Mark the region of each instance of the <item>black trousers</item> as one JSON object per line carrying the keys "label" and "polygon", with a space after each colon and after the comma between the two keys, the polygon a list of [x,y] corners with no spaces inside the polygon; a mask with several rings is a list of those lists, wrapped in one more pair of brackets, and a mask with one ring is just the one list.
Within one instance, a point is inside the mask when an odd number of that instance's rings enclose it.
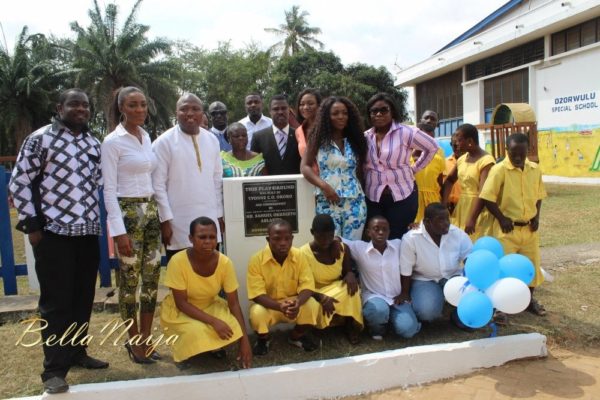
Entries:
{"label": "black trousers", "polygon": [[[42,240],[33,249],[35,260],[35,268],[40,287],[39,310],[42,318],[48,323],[42,332],[44,359],[44,371],[41,375],[42,382],[55,376],[65,377],[71,365],[86,354],[86,346],[72,343],[80,342],[87,333],[87,329],[92,309],[100,257],[98,237],[94,235],[69,237],[44,231]],[[51,334],[60,339],[71,324],[76,324],[76,329],[84,327],[73,341],[61,346],[60,344],[48,345],[46,343]],[[65,341],[73,338],[74,332],[65,337]]]}
{"label": "black trousers", "polygon": [[366,198],[367,210],[367,222],[372,216],[380,215],[384,217],[388,220],[390,227],[390,234],[389,239],[401,239],[404,234],[408,231],[409,224],[414,223],[418,209],[418,190],[415,182],[412,193],[405,199],[398,201],[394,201],[391,193],[384,192],[380,198],[379,202],[374,202]]}

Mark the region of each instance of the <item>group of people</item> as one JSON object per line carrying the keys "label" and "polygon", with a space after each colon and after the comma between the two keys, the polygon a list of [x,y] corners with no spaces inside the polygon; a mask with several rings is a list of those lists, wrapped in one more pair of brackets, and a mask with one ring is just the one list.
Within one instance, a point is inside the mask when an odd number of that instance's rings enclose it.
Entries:
{"label": "group of people", "polygon": [[[406,234],[403,240],[390,238],[390,224],[384,216],[374,216],[369,220],[366,231],[370,241],[344,239],[336,235],[334,219],[326,214],[316,214],[310,231],[314,239],[298,248],[293,247],[292,226],[285,220],[274,220],[268,226],[266,246],[251,257],[247,265],[246,279],[248,298],[252,303],[248,313],[249,324],[258,337],[251,350],[237,294],[238,282],[230,259],[215,249],[217,233],[215,221],[205,217],[196,218],[190,225],[190,239],[192,247],[175,255],[168,264],[165,284],[172,289],[162,304],[161,323],[166,330],[179,336],[173,347],[174,360],[180,368],[189,368],[189,360],[198,354],[208,352],[219,358],[224,356],[223,346],[239,341],[239,358],[243,368],[251,365],[252,355],[261,356],[268,353],[271,340],[270,329],[278,323],[294,323],[288,338],[289,343],[306,351],[313,351],[318,347],[311,337],[311,330],[343,325],[349,344],[358,344],[365,324],[373,340],[382,340],[389,326],[394,333],[404,338],[411,338],[420,331],[421,321],[432,321],[442,316],[444,301],[442,293],[443,282],[461,272],[462,262],[470,251],[472,243],[467,234],[450,224],[448,210],[440,203],[432,203],[426,209],[422,227]],[[221,290],[225,293],[226,301],[218,295]]]}
{"label": "group of people", "polygon": [[[27,233],[33,248],[40,287],[39,313],[49,326],[42,331],[43,338],[66,333],[70,324],[86,326],[91,314],[99,257],[97,236],[101,234],[99,189],[103,185],[109,235],[114,239],[118,257],[119,308],[122,319],[129,322],[129,341],[124,345],[132,362],[152,364],[163,357],[148,343],[156,306],[162,243],[169,261],[165,283],[172,291],[162,304],[161,324],[179,336],[172,354],[182,368],[190,357],[206,351],[223,358],[225,345],[239,340],[241,366],[250,367],[252,353],[259,356],[269,352],[269,327],[280,322],[296,322],[288,342],[310,352],[316,348],[308,332],[334,324],[345,324],[348,341],[357,343],[364,324],[374,339],[381,339],[389,321],[397,334],[409,338],[419,332],[421,322],[439,318],[444,301],[441,292],[445,280],[458,273],[476,235],[493,234],[503,243],[506,252],[520,252],[529,256],[536,266],[535,287],[543,280],[539,271],[539,239],[537,232],[541,200],[545,195],[538,166],[527,160],[527,136],[515,134],[508,139],[508,158],[497,165],[478,145],[478,131],[470,124],[461,125],[453,137],[457,167],[448,168],[433,133],[437,124],[437,113],[428,110],[416,128],[401,123],[394,99],[385,93],[376,94],[367,103],[367,121],[372,127],[365,131],[358,108],[347,98],[334,96],[323,99],[316,89],[303,90],[297,100],[298,128],[292,128],[287,96],[273,95],[269,103],[270,119],[262,114],[262,96],[254,92],[245,97],[247,117],[228,126],[226,104],[216,101],[207,108],[213,126],[207,131],[203,104],[198,97],[187,92],[176,102],[176,125],[153,141],[143,128],[148,112],[148,101],[141,89],[130,86],[116,91],[111,112],[112,130],[101,143],[89,132],[90,104],[87,96],[81,89],[69,89],[61,93],[53,122],[29,135],[21,148],[9,186],[20,218],[17,228]],[[231,261],[217,250],[224,231],[222,180],[229,177],[301,173],[315,186],[316,215],[312,228],[314,240],[299,249],[293,248],[290,224],[278,219],[269,226],[266,247],[251,258],[248,267],[249,321],[258,338],[251,349],[237,295],[238,284]],[[44,345],[44,387],[49,394],[68,390],[65,377],[70,367],[106,368],[109,364],[87,355],[85,344],[65,347]],[[543,307],[532,299],[532,309],[542,315]],[[451,197],[460,185],[460,196]]]}

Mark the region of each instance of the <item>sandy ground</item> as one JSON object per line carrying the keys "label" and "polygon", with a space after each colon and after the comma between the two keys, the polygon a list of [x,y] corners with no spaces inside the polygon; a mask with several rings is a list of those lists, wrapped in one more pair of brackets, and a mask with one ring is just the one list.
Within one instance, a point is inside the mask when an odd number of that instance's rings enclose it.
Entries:
{"label": "sandy ground", "polygon": [[527,399],[581,399],[585,400],[600,399],[600,349],[587,349],[568,351],[560,349],[552,349],[547,359],[514,361],[499,367],[483,370],[466,377],[440,382],[418,387],[401,388],[364,396],[352,397],[351,399],[387,400],[396,399],[427,400],[431,399],[474,400]]}

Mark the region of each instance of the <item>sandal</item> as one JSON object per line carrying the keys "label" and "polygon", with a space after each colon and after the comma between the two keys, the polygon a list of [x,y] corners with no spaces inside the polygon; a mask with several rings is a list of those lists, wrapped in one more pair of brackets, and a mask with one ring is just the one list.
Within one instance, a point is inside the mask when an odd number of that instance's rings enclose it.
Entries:
{"label": "sandal", "polygon": [[541,305],[538,301],[533,298],[532,298],[528,307],[527,306],[527,311],[538,316],[544,316],[546,315],[546,311],[543,305]]}
{"label": "sandal", "polygon": [[145,356],[141,357],[135,354],[134,350],[133,352],[133,348],[130,343],[125,343],[125,347],[128,353],[130,359],[134,362],[138,364],[154,364],[156,361],[150,358],[145,357]]}

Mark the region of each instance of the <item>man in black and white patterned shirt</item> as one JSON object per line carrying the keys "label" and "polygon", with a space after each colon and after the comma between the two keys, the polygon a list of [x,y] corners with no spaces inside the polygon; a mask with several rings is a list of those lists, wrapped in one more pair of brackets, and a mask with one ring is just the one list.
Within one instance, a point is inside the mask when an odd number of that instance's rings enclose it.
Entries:
{"label": "man in black and white patterned shirt", "polygon": [[[59,393],[69,390],[65,378],[70,367],[78,366],[90,369],[106,368],[109,364],[86,355],[86,346],[79,343],[86,334],[92,308],[99,262],[99,248],[98,237],[101,233],[98,189],[101,184],[100,159],[100,143],[88,130],[87,126],[90,116],[88,96],[81,89],[70,89],[61,93],[57,107],[58,116],[51,124],[41,128],[27,137],[21,148],[10,182],[10,188],[19,216],[17,228],[28,235],[35,257],[35,267],[40,286],[39,310],[42,318],[47,324],[42,323],[42,336],[44,343],[44,371],[41,376],[47,393]],[[52,334],[64,339],[65,345],[47,343]],[[68,330],[73,323],[76,329]],[[79,334],[73,335],[80,327]]]}

